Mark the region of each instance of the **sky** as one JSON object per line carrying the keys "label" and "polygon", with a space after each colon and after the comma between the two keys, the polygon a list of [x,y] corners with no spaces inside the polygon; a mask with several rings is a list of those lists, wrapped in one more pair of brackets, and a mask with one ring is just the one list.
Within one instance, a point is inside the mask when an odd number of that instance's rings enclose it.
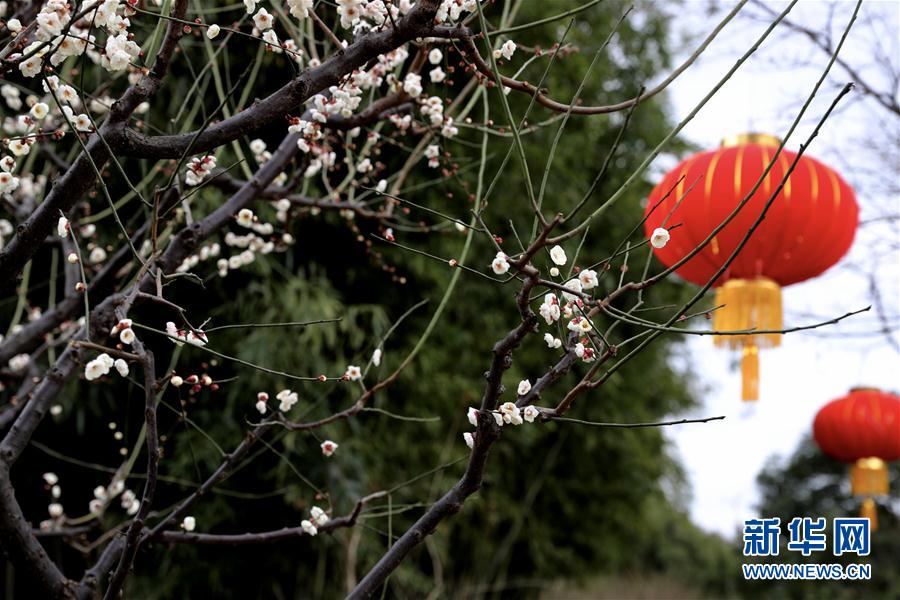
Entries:
{"label": "sky", "polygon": [[[729,537],[737,535],[745,519],[758,517],[756,475],[772,456],[788,457],[811,428],[813,418],[821,406],[861,384],[900,392],[897,350],[884,335],[871,335],[878,329],[878,319],[871,311],[833,328],[783,336],[782,347],[762,351],[760,401],[750,405],[740,402],[740,377],[735,354],[714,347],[709,337],[689,336],[686,354],[675,359],[678,367],[692,370],[701,405],[686,417],[725,415],[725,421],[666,428],[692,486],[691,516],[700,527]],[[725,135],[753,131],[782,135],[828,62],[828,55],[811,47],[806,37],[777,35],[740,70],[683,131],[684,137],[704,148],[716,148]],[[883,303],[894,317],[900,313],[900,260],[896,223],[862,226],[848,256],[824,276],[784,289],[785,326],[804,325],[833,317],[872,304],[868,278],[859,272],[875,271]],[[876,121],[880,111],[868,102],[854,100],[827,122],[821,136],[810,146],[808,153],[836,169],[855,187],[864,222],[888,213],[900,214],[900,199],[879,185],[879,176],[900,181],[897,161],[876,161],[877,136],[886,129]],[[764,29],[767,24],[738,16],[693,67],[676,80],[668,90],[674,120],[682,120]],[[888,45],[882,50],[899,64],[897,46],[900,2],[869,2],[849,36],[842,56],[868,78],[884,85],[883,72],[871,64],[873,37]],[[706,14],[707,2],[690,2],[678,18],[674,38],[684,59],[697,43],[681,39],[706,34],[719,19]],[[786,146],[795,151],[849,76],[836,66],[802,124]],[[801,0],[789,18],[820,31],[828,21],[829,2]],[[837,2],[834,13],[834,26],[837,37],[852,13],[854,2]],[[897,148],[896,129],[888,129],[888,136]],[[787,3],[771,1],[768,5],[780,11]],[[873,35],[872,27],[881,28],[881,34]],[[662,160],[661,167],[674,166]]]}

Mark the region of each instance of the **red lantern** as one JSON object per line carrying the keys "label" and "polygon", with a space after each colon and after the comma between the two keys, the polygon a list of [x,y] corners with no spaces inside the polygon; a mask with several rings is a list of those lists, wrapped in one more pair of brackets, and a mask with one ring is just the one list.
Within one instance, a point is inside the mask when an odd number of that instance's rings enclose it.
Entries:
{"label": "red lantern", "polygon": [[813,426],[814,439],[824,453],[838,460],[852,464],[851,474],[852,494],[864,496],[861,516],[871,518],[874,527],[877,518],[875,502],[871,497],[888,494],[888,474],[886,462],[900,459],[900,397],[872,388],[855,388],[848,394],[825,405],[816,415]]}
{"label": "red lantern", "polygon": [[[716,289],[716,305],[726,305],[713,313],[716,330],[782,330],[781,287],[816,277],[836,263],[850,248],[858,222],[858,208],[853,191],[837,173],[813,158],[802,156],[762,222],[727,270],[713,284]],[[653,250],[663,265],[672,266],[702,243],[748,194],[773,158],[780,140],[768,135],[746,134],[725,140],[719,149],[699,153],[685,160],[667,174],[648,197],[645,226],[648,238],[655,229],[680,225],[663,248]],[[705,285],[736,249],[795,159],[797,154],[784,149],[748,204],[697,254],[676,270],[679,276],[698,285]],[[758,347],[779,346],[781,334],[749,334],[714,337],[716,345],[742,349],[743,400],[758,399]]]}

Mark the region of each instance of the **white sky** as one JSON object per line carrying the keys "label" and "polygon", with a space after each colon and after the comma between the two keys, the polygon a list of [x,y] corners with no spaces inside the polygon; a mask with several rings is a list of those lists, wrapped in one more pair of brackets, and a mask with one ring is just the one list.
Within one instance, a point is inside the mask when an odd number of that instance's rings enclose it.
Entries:
{"label": "white sky", "polygon": [[[835,338],[838,332],[874,331],[878,320],[871,311],[837,328],[819,330],[820,335],[797,333],[784,336],[782,347],[761,352],[761,399],[754,407],[740,403],[740,376],[732,353],[714,348],[709,337],[692,336],[688,345],[689,354],[681,363],[690,364],[699,379],[696,390],[704,405],[689,416],[727,415],[724,422],[668,428],[667,433],[688,474],[692,488],[691,516],[700,527],[733,537],[746,519],[759,516],[754,509],[759,499],[754,479],[771,455],[788,456],[810,429],[814,414],[825,402],[845,394],[851,387],[863,384],[899,390],[898,353],[882,336]],[[806,38],[778,38],[767,41],[762,53],[751,59],[683,132],[684,137],[706,148],[716,147],[723,136],[751,130],[782,135],[829,59],[824,53],[811,50]],[[878,272],[882,296],[892,315],[900,314],[900,264],[896,225],[867,227],[857,237],[850,255],[836,268],[820,278],[784,289],[786,326],[807,324],[871,304],[867,279],[859,276],[852,266],[871,264],[875,244],[880,244]],[[852,166],[871,162],[871,152],[857,143],[872,133],[874,108],[865,103],[853,103],[826,124],[823,134],[812,143],[808,153],[834,167],[856,188],[863,220],[883,212],[900,213],[900,199],[869,191],[876,187]],[[669,88],[673,117],[683,118],[764,29],[763,23],[737,17],[701,59]],[[796,151],[848,76],[836,66],[800,128],[787,144]],[[865,14],[879,14],[878,25],[887,28],[886,51],[896,59],[900,2],[874,2],[864,7]],[[849,61],[870,74],[872,34],[864,22],[850,33],[844,55]],[[705,16],[706,2],[690,2],[677,20],[683,35],[706,35],[718,17]],[[816,30],[827,21],[828,2],[801,1],[790,18]],[[834,27],[842,29],[853,9],[853,2],[838,2]],[[892,171],[883,174],[897,182],[900,165],[893,163]],[[686,42],[682,56],[688,54],[697,42]],[[769,5],[780,11],[786,3],[774,2]],[[883,254],[885,241],[895,249]]]}

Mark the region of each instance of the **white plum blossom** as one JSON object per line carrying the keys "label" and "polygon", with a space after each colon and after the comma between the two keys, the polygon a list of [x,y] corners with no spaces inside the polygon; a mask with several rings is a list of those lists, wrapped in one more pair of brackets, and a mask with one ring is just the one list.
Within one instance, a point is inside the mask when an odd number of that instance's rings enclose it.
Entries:
{"label": "white plum blossom", "polygon": [[532,386],[528,378],[520,381],[517,388],[517,392],[519,396],[523,396],[527,394],[531,391]]}
{"label": "white plum blossom", "polygon": [[475,439],[475,435],[471,432],[464,432],[463,435],[464,440],[468,448],[474,449]]}
{"label": "white plum blossom", "polygon": [[254,214],[252,210],[247,208],[242,208],[238,213],[236,219],[237,224],[242,227],[247,228],[251,228],[254,223]]}
{"label": "white plum blossom", "polygon": [[287,0],[290,14],[297,19],[307,18],[309,15],[309,11],[313,9],[314,0]]}
{"label": "white plum blossom", "polygon": [[330,520],[326,512],[320,508],[316,506],[312,506],[310,510],[310,514],[312,523],[317,527],[322,527]]}
{"label": "white plum blossom", "polygon": [[325,457],[331,457],[335,452],[339,446],[338,444],[330,440],[324,440],[320,445],[322,453]]}
{"label": "white plum blossom", "polygon": [[534,422],[534,419],[540,416],[540,411],[535,407],[531,405],[524,407],[522,414],[525,421],[532,423]]}
{"label": "white plum blossom", "polygon": [[562,342],[559,338],[555,338],[552,334],[548,333],[544,333],[544,340],[548,347],[552,349],[561,347]]}
{"label": "white plum blossom", "polygon": [[440,153],[438,145],[432,144],[427,146],[424,152],[424,156],[429,159],[428,162],[428,166],[432,168],[437,168],[439,165],[439,155]]}
{"label": "white plum blossom", "polygon": [[279,410],[282,412],[288,412],[298,401],[298,394],[288,389],[283,389],[275,396],[280,401]]}
{"label": "white plum blossom", "polygon": [[129,40],[126,32],[121,34],[109,37],[106,42],[105,53],[102,58],[102,63],[104,67],[111,71],[118,71],[125,70],[130,64],[132,60],[138,57],[141,51],[140,46],[133,41]]}
{"label": "white plum blossom", "polygon": [[494,273],[498,275],[503,275],[508,271],[510,266],[508,262],[508,258],[504,252],[498,252],[495,258],[491,263],[491,267]]}
{"label": "white plum blossom", "polygon": [[422,85],[421,76],[415,73],[408,73],[405,77],[403,83],[403,91],[410,95],[410,96],[417,97],[421,95],[423,91]]}
{"label": "white plum blossom", "polygon": [[129,326],[120,332],[119,337],[120,341],[125,344],[131,345],[135,340],[136,336],[133,330]]}
{"label": "white plum blossom", "polygon": [[362,377],[362,369],[358,366],[352,365],[348,365],[348,366],[345,372],[345,377],[352,381],[359,381]]}
{"label": "white plum blossom", "polygon": [[545,294],[544,300],[539,309],[539,313],[545,320],[547,324],[551,324],[559,320],[560,316],[560,308],[558,299],[556,295],[552,293]]}
{"label": "white plum blossom", "polygon": [[264,31],[271,28],[274,23],[274,18],[265,8],[261,8],[253,17],[253,21],[256,28],[261,31]]}
{"label": "white plum blossom", "polygon": [[116,370],[120,376],[124,377],[128,376],[129,372],[129,367],[126,361],[120,358],[115,360],[114,365]]}
{"label": "white plum blossom", "polygon": [[567,257],[565,252],[563,248],[558,245],[554,245],[550,250],[550,256],[553,263],[559,266],[565,265],[567,261]]}
{"label": "white plum blossom", "polygon": [[316,536],[318,532],[317,528],[311,521],[307,520],[301,520],[301,528],[303,532],[311,536]]}
{"label": "white plum blossom", "polygon": [[59,480],[58,476],[53,472],[45,472],[42,476],[46,484],[52,486],[57,484]]}
{"label": "white plum blossom", "polygon": [[338,7],[337,11],[340,17],[341,26],[347,30],[357,24],[360,20],[361,14],[361,4],[360,0],[337,0]]}
{"label": "white plum blossom", "polygon": [[16,190],[19,186],[20,181],[19,178],[14,176],[8,172],[2,172],[0,175],[0,193],[10,193]]}
{"label": "white plum blossom", "polygon": [[39,102],[34,104],[31,108],[30,113],[34,118],[38,120],[42,120],[46,117],[49,112],[49,108],[47,104],[43,102]]}
{"label": "white plum blossom", "polygon": [[216,160],[214,156],[210,155],[192,158],[189,162],[185,177],[185,183],[190,186],[198,186],[212,171],[216,165]]}
{"label": "white plum blossom", "polygon": [[669,231],[665,228],[659,227],[654,230],[650,238],[650,242],[653,247],[660,250],[666,246],[670,239]]}
{"label": "white plum blossom", "polygon": [[443,58],[443,55],[440,49],[434,48],[430,50],[428,56],[428,60],[431,64],[436,65],[440,63]]}
{"label": "white plum blossom", "polygon": [[590,290],[597,286],[599,282],[596,271],[591,269],[584,269],[579,273],[578,278],[581,283],[583,290]]}
{"label": "white plum blossom", "polygon": [[432,83],[440,83],[444,81],[446,77],[446,74],[441,67],[436,67],[429,71],[429,78]]}
{"label": "white plum blossom", "polygon": [[196,524],[196,519],[192,516],[185,516],[182,522],[181,527],[183,529],[187,532],[191,532],[195,530]]}
{"label": "white plum blossom", "polygon": [[109,373],[110,369],[114,366],[115,361],[107,353],[102,353],[92,360],[88,362],[85,368],[85,379],[91,381]]}
{"label": "white plum blossom", "polygon": [[566,300],[570,302],[577,300],[580,297],[577,294],[582,292],[583,288],[582,284],[580,280],[576,278],[568,281],[564,285],[565,288],[572,291],[577,293],[575,294],[567,293],[568,292],[563,292],[563,295]]}
{"label": "white plum blossom", "polygon": [[493,54],[495,59],[498,59],[502,57],[508,60],[512,57],[517,47],[515,43],[511,40],[507,40],[499,49],[494,50]]}
{"label": "white plum blossom", "polygon": [[89,255],[89,259],[90,263],[94,264],[98,264],[103,262],[107,257],[107,253],[105,249],[100,246],[94,246],[91,250]]}
{"label": "white plum blossom", "polygon": [[48,514],[53,518],[57,518],[63,515],[63,506],[58,503],[53,503],[48,506]]}
{"label": "white plum blossom", "polygon": [[505,424],[520,425],[522,424],[523,420],[520,413],[520,409],[512,402],[507,402],[500,405],[499,412]]}

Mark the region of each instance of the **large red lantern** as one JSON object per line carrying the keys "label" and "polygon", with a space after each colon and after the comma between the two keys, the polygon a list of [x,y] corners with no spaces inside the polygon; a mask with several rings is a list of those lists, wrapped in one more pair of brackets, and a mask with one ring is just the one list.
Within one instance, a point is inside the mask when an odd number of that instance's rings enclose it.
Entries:
{"label": "large red lantern", "polygon": [[852,464],[850,473],[853,495],[864,496],[861,515],[872,519],[873,527],[876,521],[876,506],[872,496],[888,494],[888,474],[886,462],[900,459],[900,397],[872,388],[855,388],[845,396],[829,402],[816,415],[813,426],[813,432],[815,440],[823,452],[832,458]]}
{"label": "large red lantern", "polygon": [[[858,208],[853,190],[834,170],[803,154],[757,230],[723,274],[713,284],[716,289],[716,305],[725,305],[714,313],[714,327],[721,331],[782,330],[781,287],[816,277],[836,263],[850,248],[858,224]],[[657,258],[666,266],[674,265],[702,243],[750,192],[774,157],[780,141],[771,135],[746,134],[725,140],[719,149],[698,153],[681,162],[663,178],[650,195],[647,203],[645,229],[649,238],[654,230],[680,224],[664,248],[653,248]],[[705,285],[735,250],[798,155],[785,149],[741,212],[698,253],[675,271],[683,278],[698,285]],[[742,350],[743,400],[758,399],[758,348],[780,345],[780,333],[714,336],[716,345]]]}

